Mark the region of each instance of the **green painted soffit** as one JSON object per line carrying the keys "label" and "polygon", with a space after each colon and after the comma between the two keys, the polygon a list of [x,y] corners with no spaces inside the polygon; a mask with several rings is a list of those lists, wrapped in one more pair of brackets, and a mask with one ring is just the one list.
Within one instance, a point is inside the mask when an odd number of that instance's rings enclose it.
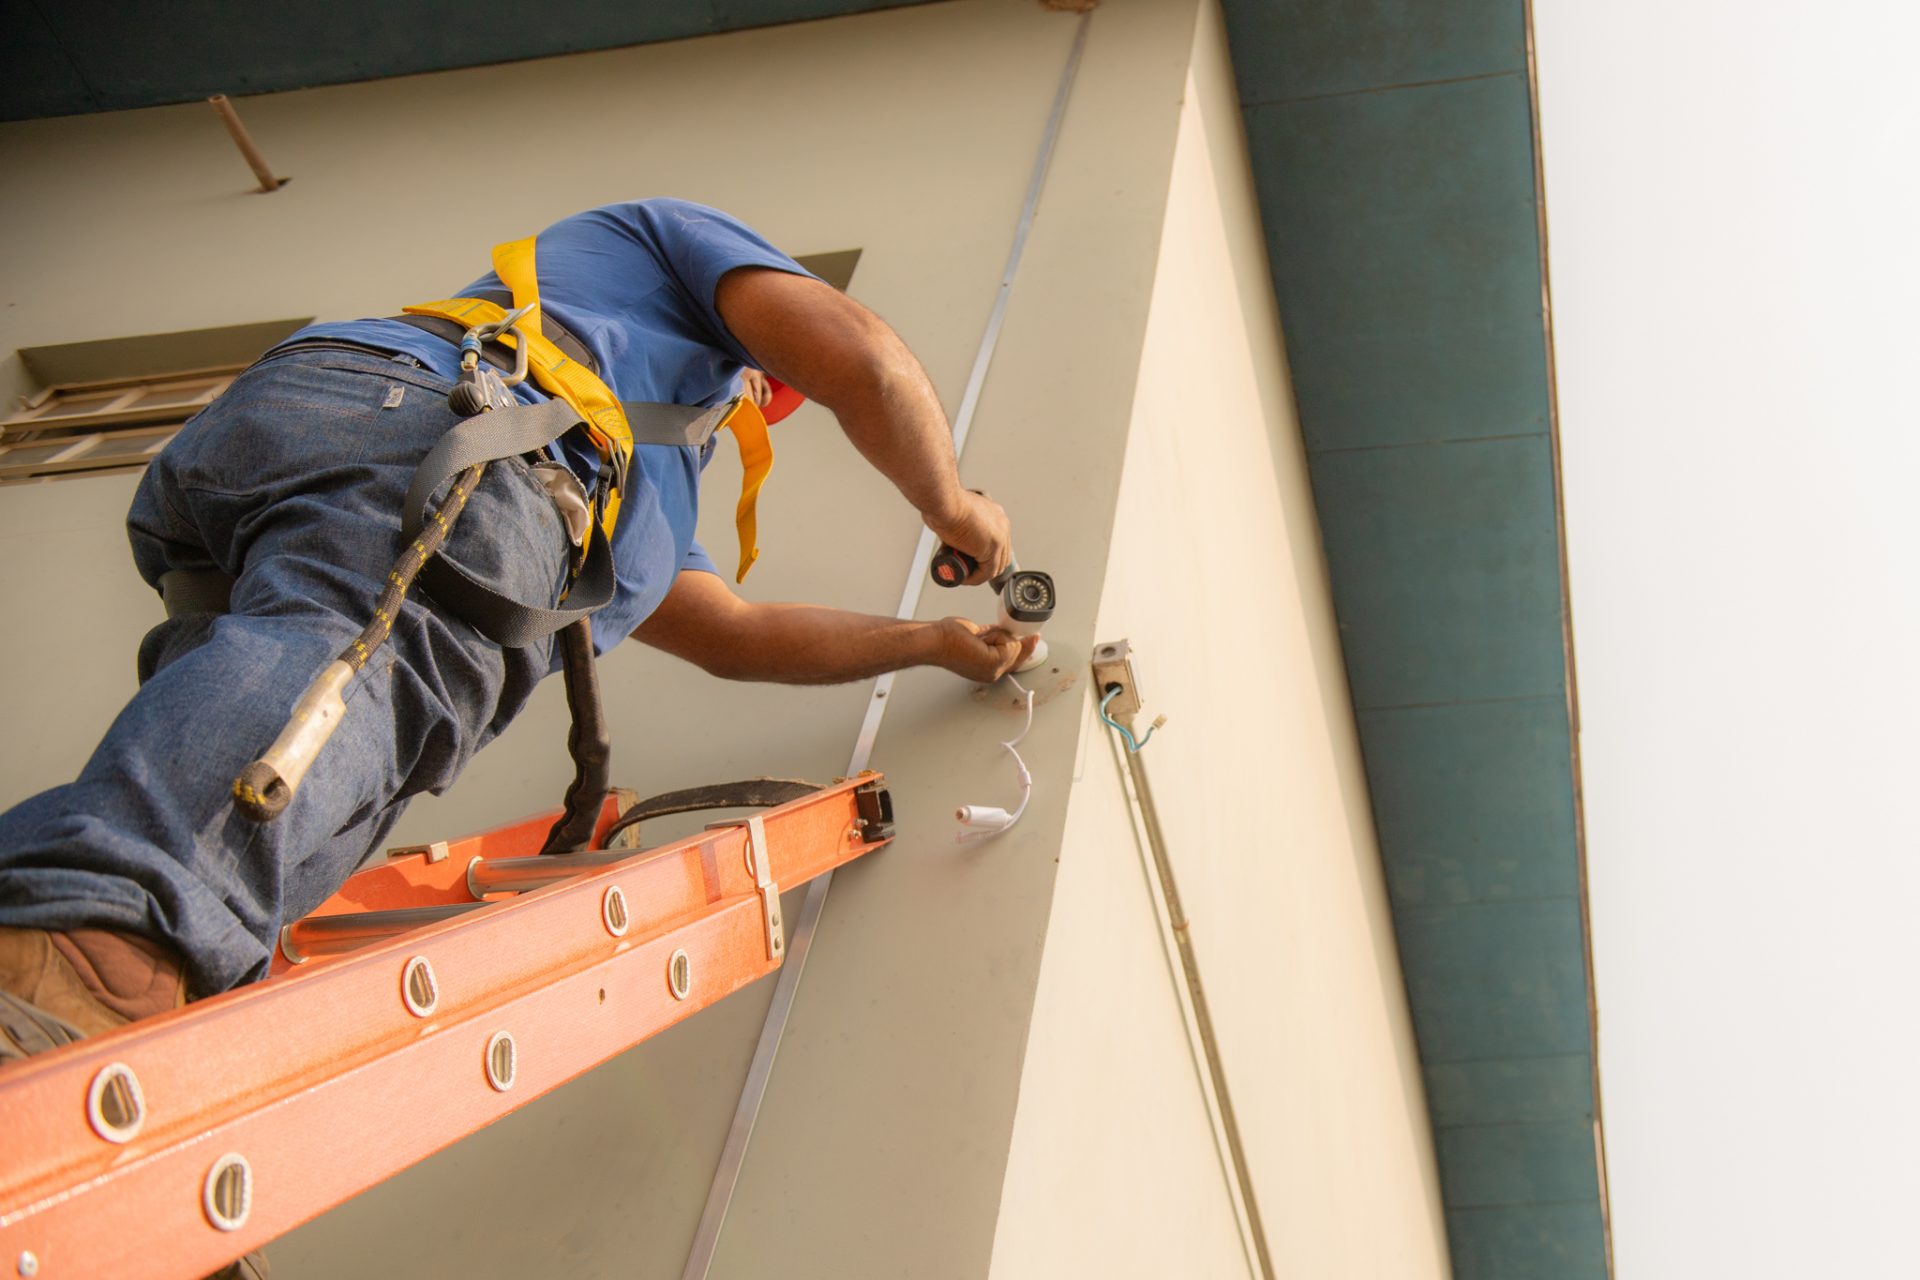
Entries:
{"label": "green painted soffit", "polygon": [[[1594,1140],[1593,1055],[1563,631],[1564,619],[1523,0],[1223,0],[1433,1121],[1455,1273],[1459,1280],[1602,1280],[1609,1263]],[[668,6],[582,0],[549,17],[541,46],[527,45],[523,7],[500,0],[341,0],[326,7],[183,0],[165,8],[106,0],[29,0],[9,7],[0,118],[14,119],[188,101],[213,92],[252,93],[489,63],[893,7],[891,0],[717,0]],[[366,38],[406,11],[406,42]]]}
{"label": "green painted soffit", "polygon": [[1436,1139],[1455,1275],[1462,1280],[1604,1280],[1610,1268],[1596,1152],[1590,993],[1568,699],[1560,546],[1523,0],[1225,0],[1230,39]]}
{"label": "green painted soffit", "polygon": [[523,0],[334,0],[325,4],[221,0],[8,0],[5,41],[0,43],[0,121],[187,102],[218,93],[245,95],[528,59],[905,6],[925,0],[570,0],[561,5],[530,6]]}

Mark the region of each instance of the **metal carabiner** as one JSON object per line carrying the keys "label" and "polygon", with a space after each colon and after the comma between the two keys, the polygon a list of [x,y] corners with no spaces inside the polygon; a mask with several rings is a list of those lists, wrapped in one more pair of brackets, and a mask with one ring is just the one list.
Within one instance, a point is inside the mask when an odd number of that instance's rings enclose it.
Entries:
{"label": "metal carabiner", "polygon": [[517,326],[526,315],[539,306],[537,301],[515,308],[496,322],[476,326],[469,330],[462,343],[463,359],[469,340],[475,344],[474,355],[477,360],[479,345],[508,334],[515,338],[515,365],[512,374],[503,376],[504,384],[511,387],[524,381],[528,374],[529,356],[529,344]]}
{"label": "metal carabiner", "polygon": [[[531,303],[513,310],[496,322],[480,324],[467,329],[460,341],[460,372],[449,395],[449,406],[462,417],[471,416],[493,408],[504,408],[516,403],[510,388],[524,382],[529,370],[529,342],[516,326],[538,303]],[[510,332],[515,338],[515,365],[511,374],[503,375],[481,359],[484,344]]]}

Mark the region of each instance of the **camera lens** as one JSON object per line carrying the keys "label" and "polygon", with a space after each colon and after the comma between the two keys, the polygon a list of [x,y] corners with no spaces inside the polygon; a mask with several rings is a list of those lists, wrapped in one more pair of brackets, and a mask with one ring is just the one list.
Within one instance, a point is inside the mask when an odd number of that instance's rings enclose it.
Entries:
{"label": "camera lens", "polygon": [[1038,571],[1020,571],[1008,582],[1004,595],[1004,601],[1010,615],[1018,621],[1039,623],[1046,621],[1054,610],[1056,603],[1054,583],[1049,575]]}

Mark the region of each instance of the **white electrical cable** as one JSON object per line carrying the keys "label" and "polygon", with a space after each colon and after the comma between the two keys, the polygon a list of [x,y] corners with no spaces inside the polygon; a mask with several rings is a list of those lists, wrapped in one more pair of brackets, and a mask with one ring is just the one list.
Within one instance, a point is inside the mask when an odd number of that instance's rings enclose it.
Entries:
{"label": "white electrical cable", "polygon": [[1036,696],[1010,675],[1006,678],[1026,697],[1026,719],[1022,731],[1014,738],[999,744],[1012,756],[1017,767],[1021,798],[1017,808],[1010,813],[996,807],[963,805],[956,812],[956,818],[965,826],[977,828],[970,831],[955,832],[955,843],[964,844],[981,842],[1003,834],[1019,821],[1028,806],[1032,792],[1032,777],[1017,748],[1031,730]]}

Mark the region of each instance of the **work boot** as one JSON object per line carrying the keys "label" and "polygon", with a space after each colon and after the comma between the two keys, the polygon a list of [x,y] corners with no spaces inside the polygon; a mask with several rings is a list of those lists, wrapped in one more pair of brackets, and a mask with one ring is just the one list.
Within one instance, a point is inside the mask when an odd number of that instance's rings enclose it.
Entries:
{"label": "work boot", "polygon": [[185,982],[180,964],[167,950],[143,938],[99,929],[78,929],[59,933],[40,929],[0,927],[0,1064],[118,1027],[133,1019],[167,1011],[184,1004]]}
{"label": "work boot", "polygon": [[[179,962],[168,950],[141,937],[104,930],[80,929],[58,932],[27,928],[0,927],[0,1066],[182,1005],[185,1001],[185,979]],[[265,1280],[269,1273],[264,1255],[255,1251],[221,1269],[206,1280]]]}

